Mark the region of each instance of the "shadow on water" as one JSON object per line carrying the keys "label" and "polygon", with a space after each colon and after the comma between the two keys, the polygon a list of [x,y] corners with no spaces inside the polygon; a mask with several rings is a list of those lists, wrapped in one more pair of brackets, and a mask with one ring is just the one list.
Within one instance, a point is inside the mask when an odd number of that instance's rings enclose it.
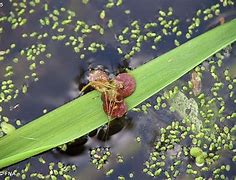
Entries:
{"label": "shadow on water", "polygon": [[[79,75],[75,78],[75,82],[78,86],[80,91],[87,83],[88,85],[88,80],[87,78],[89,74],[90,71],[97,68],[103,69],[105,71],[110,75],[114,75],[127,71],[125,70],[129,68],[129,65],[127,61],[123,61],[120,59],[122,59],[121,55],[118,55],[116,49],[110,45],[108,45],[106,49],[104,51],[100,51],[95,54],[89,55],[86,61],[86,68],[81,71],[80,71]],[[94,89],[92,88],[87,88],[85,91],[86,94],[88,92]]]}
{"label": "shadow on water", "polygon": [[111,140],[112,136],[118,133],[123,129],[128,130],[132,130],[133,126],[132,121],[130,118],[124,117],[122,118],[120,118],[113,120],[105,125],[99,128],[92,131],[86,135],[73,141],[74,142],[67,143],[67,147],[66,150],[62,150],[61,148],[57,148],[57,150],[63,154],[71,156],[77,156],[82,154],[87,150],[88,150],[87,144],[88,140],[92,141],[96,141],[102,143],[100,144],[105,144],[109,145],[109,141]]}

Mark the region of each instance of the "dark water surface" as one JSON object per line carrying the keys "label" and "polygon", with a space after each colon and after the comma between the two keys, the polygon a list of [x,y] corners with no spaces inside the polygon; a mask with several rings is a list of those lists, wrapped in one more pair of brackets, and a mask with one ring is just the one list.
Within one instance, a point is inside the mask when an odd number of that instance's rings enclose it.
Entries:
{"label": "dark water surface", "polygon": [[[9,118],[12,123],[19,119],[25,124],[42,115],[44,110],[50,111],[79,96],[79,91],[87,82],[86,78],[90,68],[94,68],[101,65],[112,74],[116,74],[125,70],[126,68],[133,69],[175,47],[174,42],[176,35],[164,36],[161,42],[157,46],[155,51],[150,47],[154,44],[150,41],[144,43],[140,52],[136,53],[131,59],[127,60],[117,52],[117,47],[123,46],[116,39],[125,26],[129,26],[132,21],[137,20],[141,26],[149,22],[154,22],[159,17],[158,10],[168,10],[168,7],[172,7],[174,11],[173,18],[179,18],[181,23],[178,28],[182,31],[183,35],[177,38],[181,44],[187,41],[185,35],[187,31],[187,27],[198,9],[205,9],[210,7],[218,2],[205,0],[198,1],[192,0],[181,0],[177,1],[169,0],[134,0],[124,1],[122,6],[107,11],[105,19],[99,19],[99,12],[104,8],[105,4],[102,0],[96,1],[91,1],[87,6],[76,0],[64,1],[46,1],[53,10],[62,7],[76,11],[76,18],[84,21],[88,24],[99,24],[106,27],[108,19],[113,19],[113,29],[106,28],[103,36],[94,33],[87,38],[85,44],[89,44],[94,41],[105,43],[105,50],[94,53],[85,52],[85,58],[81,59],[80,54],[76,54],[71,47],[66,47],[63,42],[56,42],[48,38],[42,40],[24,39],[20,36],[24,33],[31,33],[35,31],[41,33],[47,32],[50,36],[55,33],[48,27],[43,27],[36,20],[48,15],[50,11],[45,13],[42,9],[44,2],[36,9],[36,13],[28,17],[28,24],[15,30],[11,30],[10,25],[6,23],[1,23],[0,26],[5,28],[5,33],[0,35],[0,51],[9,48],[10,43],[16,43],[16,48],[8,55],[6,60],[0,62],[0,80],[1,82],[9,78],[4,77],[6,66],[13,65],[15,74],[11,78],[17,89],[21,89],[24,85],[29,88],[26,94],[20,93],[16,99],[12,99],[7,103],[0,104],[3,110],[0,114]],[[77,179],[116,179],[120,176],[130,179],[133,173],[133,179],[152,179],[152,177],[143,173],[144,163],[149,158],[150,152],[153,152],[154,143],[160,135],[160,128],[166,126],[179,117],[167,110],[161,110],[157,111],[152,107],[147,109],[147,113],[130,111],[126,116],[113,122],[108,133],[110,136],[107,141],[98,140],[103,138],[105,133],[94,132],[87,136],[81,138],[75,143],[69,146],[68,152],[62,152],[57,149],[52,150],[19,163],[3,170],[11,172],[16,169],[20,172],[29,161],[32,164],[28,173],[39,172],[43,174],[48,174],[48,162],[61,162],[78,166],[77,170],[68,174]],[[49,60],[42,55],[38,56],[38,60],[45,59],[45,64],[38,66],[35,71],[39,80],[35,82],[33,76],[26,80],[24,76],[33,73],[29,69],[29,63],[24,58],[20,58],[19,62],[15,65],[11,60],[15,57],[20,57],[20,50],[35,44],[43,43],[47,45],[47,52],[51,52],[52,56]],[[222,7],[220,15],[206,21],[202,20],[202,24],[193,33],[192,38],[220,24],[219,18],[223,17],[226,22],[236,17],[236,5],[232,6]],[[110,147],[111,155],[103,170],[97,170],[90,160],[89,150],[98,147]],[[234,45],[229,57],[224,60],[221,69],[229,68],[233,78],[236,78],[236,46]],[[3,7],[0,7],[0,16],[8,15],[10,10],[14,9],[9,2],[3,1]],[[236,105],[230,101],[235,99],[235,94],[231,99],[227,96],[224,96],[228,112],[235,112]],[[173,84],[166,88],[169,89],[176,85],[180,87],[185,84],[190,80],[191,72]],[[226,156],[224,163],[231,162],[231,170],[227,175],[229,180],[236,176],[236,165]],[[202,90],[207,94],[209,90],[209,84],[210,74],[206,74],[203,79],[202,84]],[[69,26],[64,33],[71,35],[75,34]],[[147,100],[144,104],[148,102],[155,104],[156,96]],[[110,169],[114,169],[114,171],[110,176],[106,176],[105,172]],[[38,162],[38,157],[43,157],[47,163],[45,164]],[[129,52],[133,44],[124,47],[124,52]],[[123,157],[123,163],[119,163],[117,159],[118,154]],[[182,174],[178,179],[193,179]],[[131,14],[125,14],[124,10],[130,10]],[[21,179],[21,177],[12,176],[11,179]],[[163,175],[157,179],[166,179]],[[154,31],[161,33],[161,28]],[[141,142],[138,142],[137,136],[141,138]],[[163,94],[165,90],[159,93],[159,95]],[[28,174],[27,179],[31,179]],[[57,179],[63,179],[62,176]]]}

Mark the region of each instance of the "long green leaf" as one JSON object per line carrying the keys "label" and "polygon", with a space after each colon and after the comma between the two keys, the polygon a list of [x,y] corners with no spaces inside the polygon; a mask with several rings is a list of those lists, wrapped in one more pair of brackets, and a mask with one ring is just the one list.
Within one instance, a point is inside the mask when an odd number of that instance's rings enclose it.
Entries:
{"label": "long green leaf", "polygon": [[[99,92],[94,91],[70,102],[16,130],[15,132],[0,139],[0,168],[5,167],[62,144],[82,136],[104,124],[107,122],[107,117],[102,109]],[[136,78],[137,87],[135,93],[131,96],[127,98],[127,102],[130,109],[136,106],[169,84],[176,80],[184,74],[218,51],[236,40],[236,20],[234,20],[197,37],[165,54],[134,70],[130,73]]]}

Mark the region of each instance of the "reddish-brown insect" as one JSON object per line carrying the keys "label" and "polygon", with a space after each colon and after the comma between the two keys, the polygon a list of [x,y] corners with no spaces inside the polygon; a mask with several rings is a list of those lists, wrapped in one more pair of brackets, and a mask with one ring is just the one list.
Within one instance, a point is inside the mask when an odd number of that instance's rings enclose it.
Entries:
{"label": "reddish-brown insect", "polygon": [[104,92],[106,89],[110,87],[109,78],[108,76],[104,71],[100,70],[95,70],[91,71],[88,78],[89,82],[86,86],[85,85],[81,91],[83,92],[87,87],[91,86],[100,92]]}
{"label": "reddish-brown insect", "polygon": [[118,75],[117,75],[114,80],[115,84],[116,84],[118,93],[122,96],[124,97],[128,97],[129,96],[134,92],[136,85],[136,83],[133,77],[127,73],[122,73]]}
{"label": "reddish-brown insect", "polygon": [[98,91],[102,93],[101,100],[102,98],[103,104],[103,108],[104,112],[108,115],[109,118],[118,118],[124,116],[128,109],[127,105],[124,100],[124,98],[129,96],[134,92],[136,85],[134,78],[129,74],[127,73],[122,73],[118,75],[113,79],[109,79],[108,75],[103,71],[101,70],[94,70],[92,71],[91,71],[88,78],[89,82],[89,84],[85,86],[82,90],[83,91],[89,86],[91,86],[97,90]]}

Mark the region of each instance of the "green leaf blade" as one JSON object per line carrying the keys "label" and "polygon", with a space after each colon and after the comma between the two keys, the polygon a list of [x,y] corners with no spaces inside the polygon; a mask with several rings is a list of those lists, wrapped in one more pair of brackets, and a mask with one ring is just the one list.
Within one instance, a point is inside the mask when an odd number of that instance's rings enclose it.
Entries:
{"label": "green leaf blade", "polygon": [[[191,40],[177,48],[176,48],[161,56],[154,59],[150,62],[139,67],[131,72],[134,76],[137,82],[137,88],[134,94],[126,99],[131,107],[135,107],[143,101],[143,96],[149,95],[146,99],[162,89],[179,78],[186,73],[195,67],[206,59],[225,47],[235,41],[236,37],[236,20],[232,20],[232,21],[199,36],[192,40]],[[148,76],[149,80],[145,81]],[[152,68],[156,66],[156,69]]]}

